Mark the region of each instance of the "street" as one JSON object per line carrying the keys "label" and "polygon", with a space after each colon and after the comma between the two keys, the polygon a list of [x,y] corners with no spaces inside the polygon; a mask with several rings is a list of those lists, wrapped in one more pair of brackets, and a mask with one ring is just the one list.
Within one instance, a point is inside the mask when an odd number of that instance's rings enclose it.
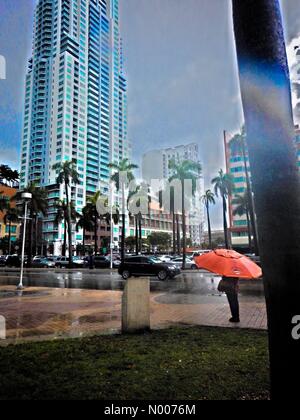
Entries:
{"label": "street", "polygon": [[[123,290],[125,282],[121,277],[116,270],[103,269],[89,270],[75,270],[57,269],[53,270],[41,269],[27,269],[24,274],[24,285],[27,287],[40,287],[97,290]],[[220,277],[205,271],[200,270],[198,271],[186,271],[174,279],[163,282],[154,277],[150,277],[151,291],[156,292],[162,291],[167,292],[173,295],[191,295],[195,298],[219,295],[217,288]],[[263,293],[262,281],[241,281],[241,295],[250,296],[254,296],[257,298],[264,298]],[[12,286],[18,284],[20,272],[18,269],[0,269],[0,285],[4,286],[7,285]]]}

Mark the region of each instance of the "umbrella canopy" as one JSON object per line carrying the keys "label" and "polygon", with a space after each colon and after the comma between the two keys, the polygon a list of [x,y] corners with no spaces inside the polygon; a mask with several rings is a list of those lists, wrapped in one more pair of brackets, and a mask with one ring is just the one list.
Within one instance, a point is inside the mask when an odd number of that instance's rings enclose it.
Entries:
{"label": "umbrella canopy", "polygon": [[198,268],[201,268],[220,275],[222,276],[239,278],[250,279],[254,279],[258,278],[262,276],[262,271],[260,267],[247,257],[232,250],[220,249],[211,252],[195,258],[195,262]]}

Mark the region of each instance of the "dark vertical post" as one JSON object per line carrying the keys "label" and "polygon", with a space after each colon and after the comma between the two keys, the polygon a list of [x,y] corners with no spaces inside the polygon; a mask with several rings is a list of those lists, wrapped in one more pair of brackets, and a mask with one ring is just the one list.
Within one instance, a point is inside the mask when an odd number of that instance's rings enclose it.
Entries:
{"label": "dark vertical post", "polygon": [[243,104],[246,123],[246,127],[259,236],[259,243],[263,267],[268,315],[270,350],[272,393],[273,399],[299,399],[299,392],[296,384],[300,376],[300,341],[292,338],[292,319],[300,313],[300,183],[294,144],[294,131],[291,102],[290,83],[280,8],[278,0],[233,0],[233,15]]}

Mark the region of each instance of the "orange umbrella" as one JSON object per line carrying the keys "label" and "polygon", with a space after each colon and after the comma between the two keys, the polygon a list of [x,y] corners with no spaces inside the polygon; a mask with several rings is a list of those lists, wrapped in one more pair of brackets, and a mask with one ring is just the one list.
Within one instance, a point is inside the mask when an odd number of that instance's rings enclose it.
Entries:
{"label": "orange umbrella", "polygon": [[195,262],[198,267],[223,276],[248,279],[254,279],[258,278],[262,276],[262,271],[260,267],[247,257],[232,250],[220,249],[211,252],[195,258]]}

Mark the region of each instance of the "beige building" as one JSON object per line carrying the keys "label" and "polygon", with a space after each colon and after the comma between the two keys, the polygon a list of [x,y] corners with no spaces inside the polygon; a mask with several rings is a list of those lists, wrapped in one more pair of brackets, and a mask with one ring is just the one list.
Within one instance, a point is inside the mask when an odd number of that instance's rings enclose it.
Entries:
{"label": "beige building", "polygon": [[[16,195],[18,189],[12,188],[4,184],[0,184],[0,194],[1,198],[7,198],[7,200],[9,200]],[[5,223],[5,212],[0,212],[0,239],[7,237],[8,239],[9,233],[9,225]],[[14,242],[19,238],[20,228],[20,223],[12,223],[10,228],[11,232],[11,241]],[[14,207],[16,203],[11,203],[12,207]]]}
{"label": "beige building", "polygon": [[[142,179],[150,185],[155,180],[168,180],[173,174],[169,167],[169,163],[172,159],[179,163],[180,161],[189,160],[193,162],[200,163],[199,146],[197,143],[193,143],[185,145],[181,145],[171,148],[149,151],[143,155],[142,164]],[[187,214],[187,230],[193,244],[198,245],[202,244],[203,238],[204,214],[204,209],[201,200],[204,190],[204,185],[203,178],[200,177],[196,194],[192,201],[191,209]]]}

